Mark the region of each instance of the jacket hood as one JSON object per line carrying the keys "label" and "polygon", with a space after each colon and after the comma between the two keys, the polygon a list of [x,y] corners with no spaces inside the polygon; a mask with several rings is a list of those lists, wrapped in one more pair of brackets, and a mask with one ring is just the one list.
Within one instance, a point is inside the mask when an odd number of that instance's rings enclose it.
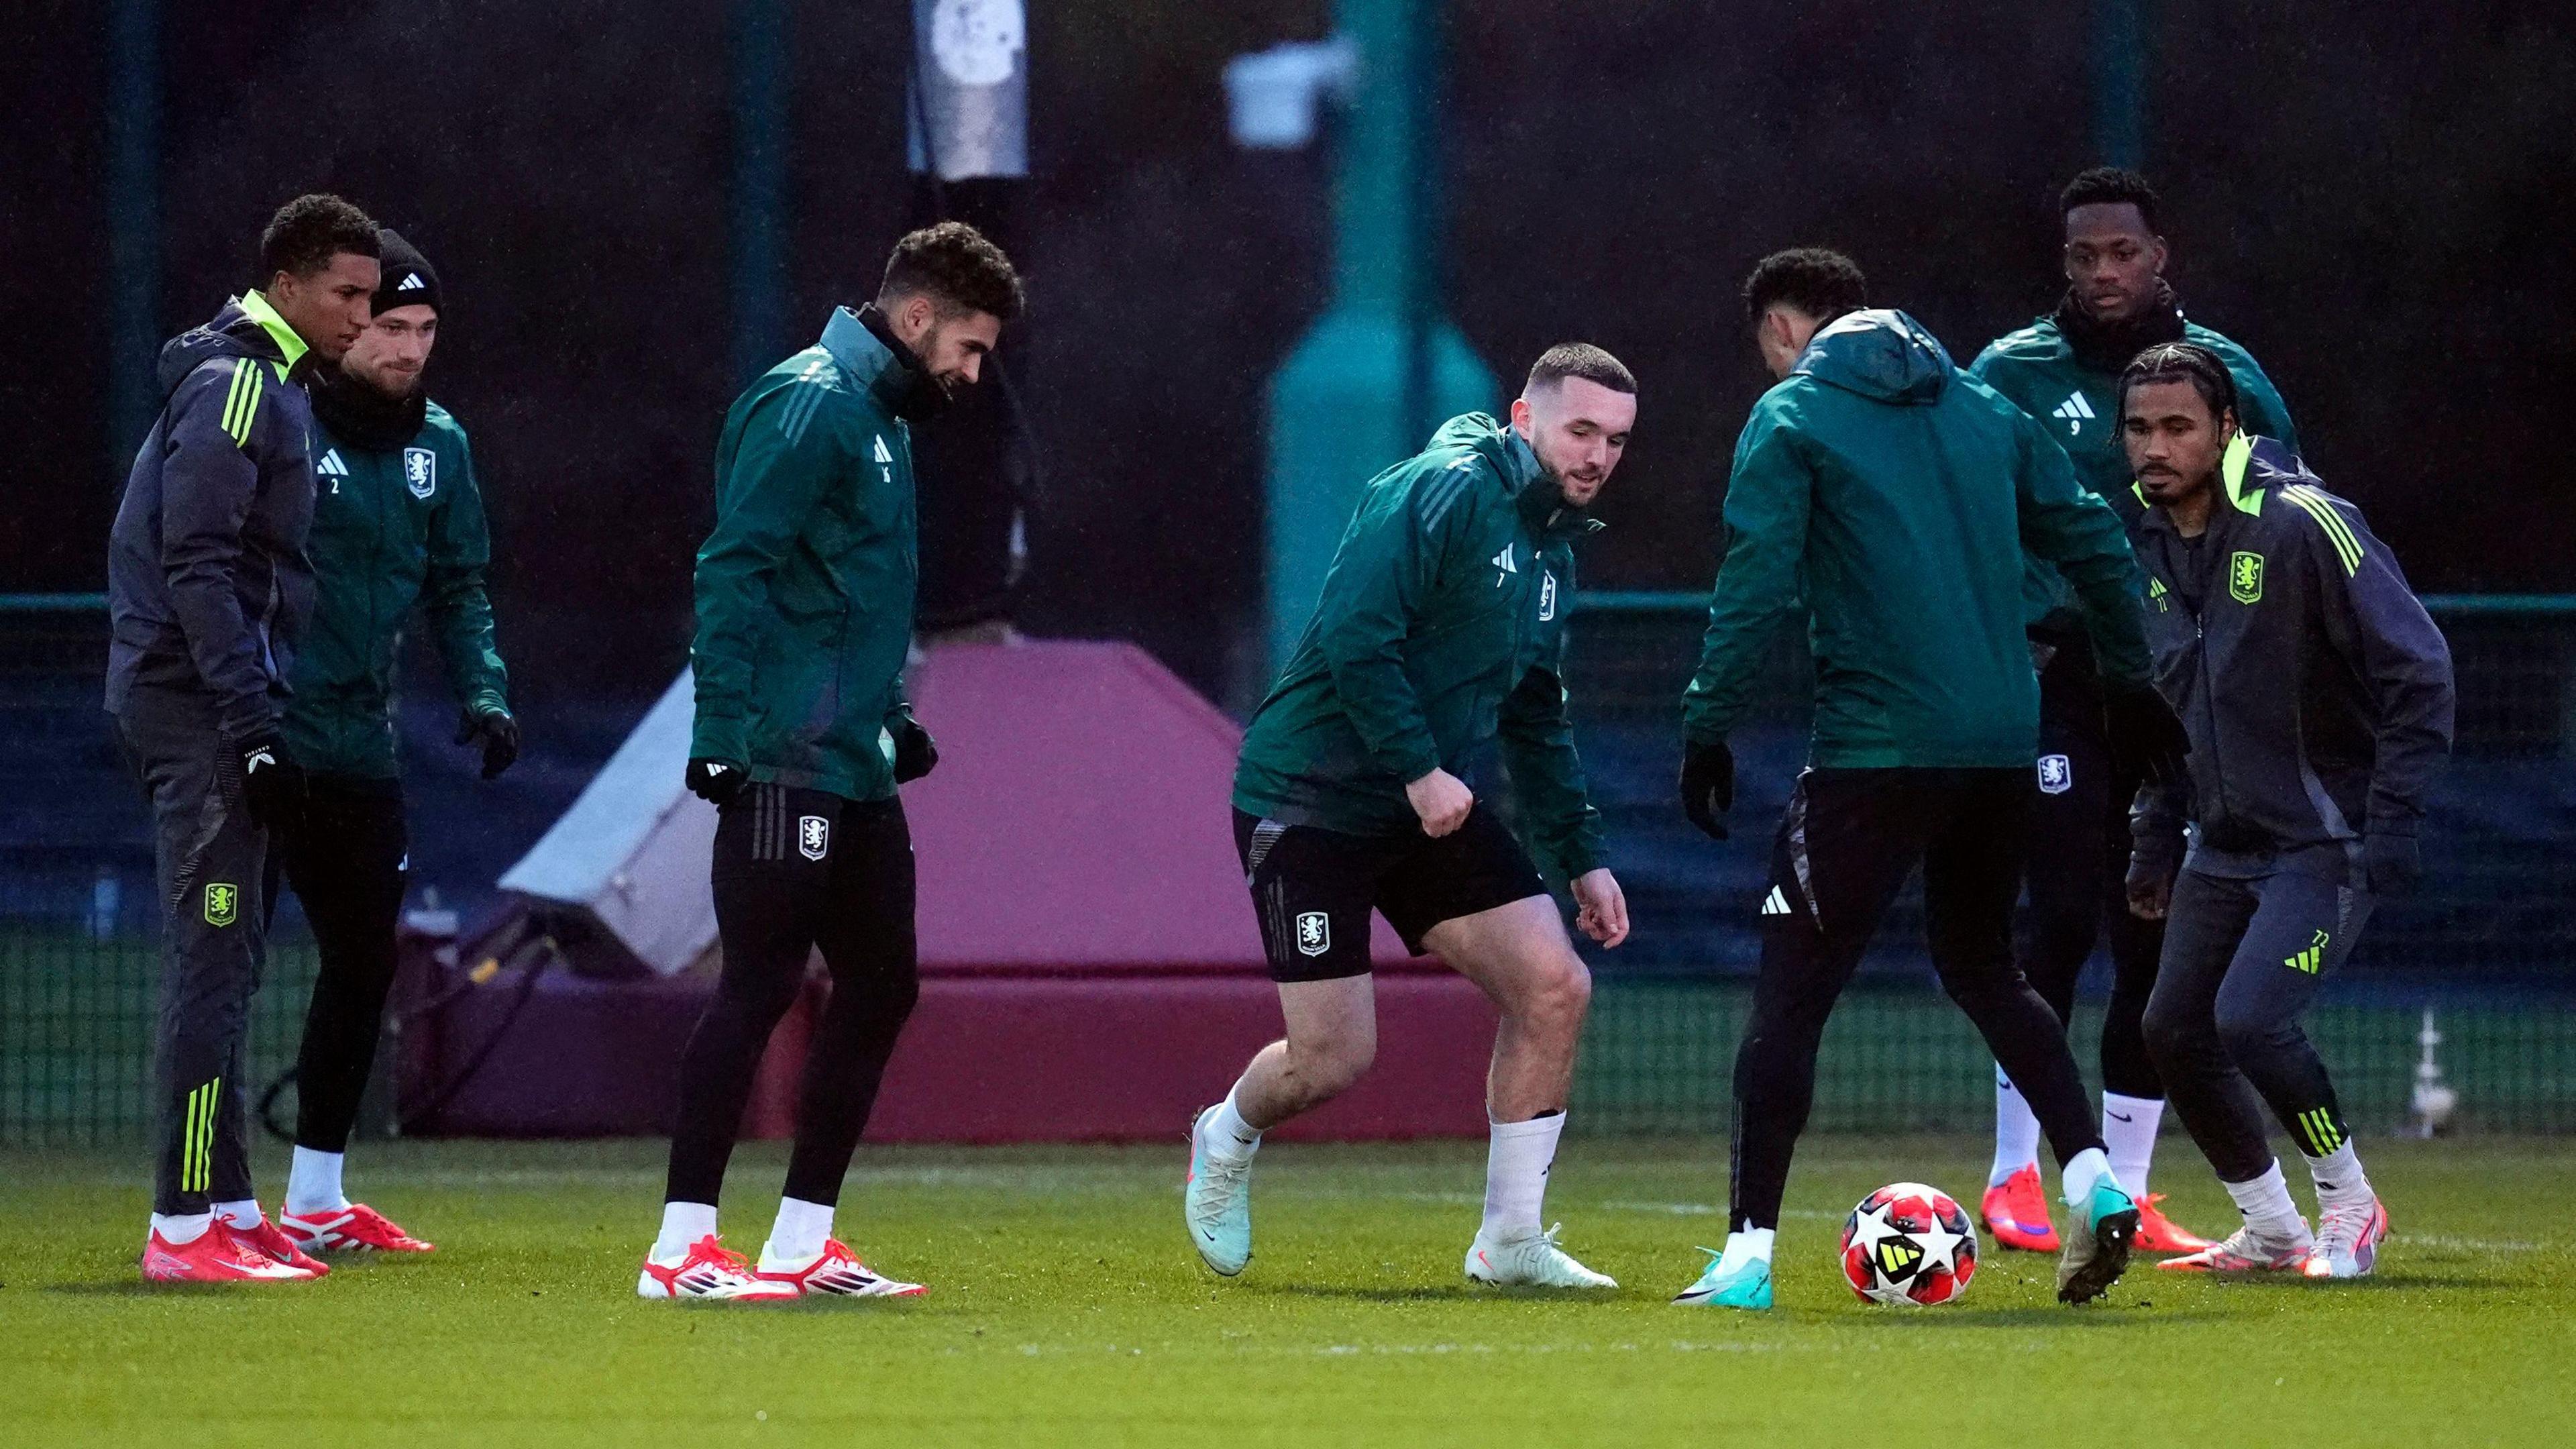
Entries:
{"label": "jacket hood", "polygon": [[1469,412],[1452,418],[1436,429],[1430,441],[1430,448],[1471,447],[1491,463],[1516,495],[1542,472],[1532,451],[1506,424],[1483,412]]}
{"label": "jacket hood", "polygon": [[1472,447],[1494,467],[1513,495],[1514,502],[1533,531],[1545,535],[1579,535],[1597,531],[1605,525],[1567,503],[1556,483],[1548,477],[1528,443],[1508,425],[1484,413],[1466,413],[1451,419],[1434,431],[1429,448]]}
{"label": "jacket hood", "polygon": [[1938,402],[1948,386],[1954,363],[1939,342],[1910,316],[1894,309],[1873,309],[1846,314],[1818,332],[1792,369],[1791,376],[1806,376],[1875,401],[1898,405],[1929,405]]}
{"label": "jacket hood", "polygon": [[199,365],[210,359],[247,356],[283,362],[285,354],[239,298],[230,302],[210,321],[165,342],[158,361],[157,375],[162,392],[167,395]]}

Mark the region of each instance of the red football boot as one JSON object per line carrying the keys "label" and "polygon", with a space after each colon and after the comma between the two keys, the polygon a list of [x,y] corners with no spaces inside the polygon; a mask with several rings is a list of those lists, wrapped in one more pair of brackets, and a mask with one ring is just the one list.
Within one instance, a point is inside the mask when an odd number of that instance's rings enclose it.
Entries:
{"label": "red football boot", "polygon": [[885,1278],[860,1261],[850,1249],[836,1239],[827,1239],[824,1248],[810,1261],[798,1266],[779,1265],[774,1268],[765,1254],[755,1276],[766,1282],[791,1286],[801,1294],[911,1297],[927,1293],[925,1286]]}
{"label": "red football boot", "polygon": [[2138,1199],[2140,1223],[2132,1244],[2136,1249],[2150,1252],[2180,1254],[2198,1253],[2215,1246],[2215,1242],[2181,1227],[2162,1214],[2157,1205],[2163,1200],[2163,1194],[2150,1194]]}
{"label": "red football boot", "polygon": [[2057,1252],[2061,1244],[2051,1221],[2037,1166],[2027,1164],[2001,1184],[1989,1187],[1981,1204],[1981,1221],[2002,1248],[2033,1252]]}
{"label": "red football boot", "polygon": [[156,1229],[150,1232],[139,1264],[145,1281],[206,1283],[311,1281],[317,1273],[278,1260],[245,1244],[241,1236],[217,1222],[186,1244],[172,1244]]}
{"label": "red football boot", "polygon": [[276,1227],[307,1252],[375,1251],[405,1253],[430,1253],[435,1245],[407,1234],[402,1228],[363,1203],[300,1215],[281,1211]]}
{"label": "red football boot", "polygon": [[246,1250],[287,1266],[303,1270],[313,1277],[326,1276],[330,1270],[328,1266],[305,1252],[263,1214],[253,1229],[236,1228],[218,1218],[213,1229],[232,1235]]}

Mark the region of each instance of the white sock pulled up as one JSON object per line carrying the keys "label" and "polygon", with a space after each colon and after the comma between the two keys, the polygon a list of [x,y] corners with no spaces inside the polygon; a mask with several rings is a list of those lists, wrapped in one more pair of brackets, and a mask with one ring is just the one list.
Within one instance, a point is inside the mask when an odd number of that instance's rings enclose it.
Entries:
{"label": "white sock pulled up", "polygon": [[1488,1174],[1480,1239],[1506,1241],[1539,1233],[1547,1179],[1566,1118],[1563,1112],[1557,1111],[1523,1122],[1489,1122]]}
{"label": "white sock pulled up", "polygon": [[232,1227],[245,1231],[256,1229],[262,1221],[261,1209],[255,1199],[244,1199],[235,1201],[211,1203],[212,1217]]}
{"label": "white sock pulled up", "polygon": [[212,1212],[206,1213],[174,1215],[152,1214],[150,1228],[171,1246],[180,1246],[193,1242],[209,1230],[213,1221]]}
{"label": "white sock pulled up", "polygon": [[1776,1229],[1748,1228],[1729,1232],[1716,1266],[1720,1274],[1731,1273],[1750,1263],[1758,1262],[1767,1265],[1772,1261]]}
{"label": "white sock pulled up", "polygon": [[833,1205],[783,1197],[761,1260],[765,1268],[807,1263],[821,1253],[832,1231],[835,1209]]}
{"label": "white sock pulled up", "polygon": [[2000,1186],[2026,1166],[2036,1166],[2040,1125],[2025,1099],[1999,1066],[1995,1073],[1995,1096],[1996,1106],[1995,1147],[1989,1178],[1989,1187]]}
{"label": "white sock pulled up", "polygon": [[2309,1230],[2300,1217],[2286,1185],[2280,1165],[2276,1158],[2259,1177],[2242,1183],[2222,1183],[2250,1228],[2267,1242],[2302,1246],[2312,1241]]}
{"label": "white sock pulled up", "polygon": [[2131,1097],[2107,1092],[2103,1093],[2103,1133],[2110,1167],[2121,1185],[2135,1197],[2145,1198],[2153,1154],[2165,1104],[2164,1099]]}
{"label": "white sock pulled up", "polygon": [[2305,1158],[2321,1205],[2371,1201],[2374,1191],[2358,1159],[2353,1143],[2348,1139],[2327,1156]]}
{"label": "white sock pulled up", "polygon": [[1239,1080],[1208,1118],[1206,1141],[1210,1154],[1230,1162],[1246,1161],[1253,1156],[1261,1143],[1261,1129],[1254,1128],[1245,1120],[1237,1107],[1241,1084]]}
{"label": "white sock pulled up", "polygon": [[2097,1181],[2108,1176],[2117,1185],[2121,1181],[2113,1171],[2103,1149],[2088,1148],[2081,1151],[2063,1165],[2061,1173],[2062,1201],[2069,1206],[2080,1209],[2086,1205]]}
{"label": "white sock pulled up", "polygon": [[310,1149],[299,1145],[293,1148],[289,1179],[282,1211],[299,1217],[346,1211],[351,1205],[342,1186],[344,1154]]}
{"label": "white sock pulled up", "polygon": [[717,1227],[717,1209],[714,1205],[674,1201],[666,1202],[661,1228],[650,1254],[659,1263],[674,1264],[684,1259],[692,1246],[700,1239],[715,1234]]}

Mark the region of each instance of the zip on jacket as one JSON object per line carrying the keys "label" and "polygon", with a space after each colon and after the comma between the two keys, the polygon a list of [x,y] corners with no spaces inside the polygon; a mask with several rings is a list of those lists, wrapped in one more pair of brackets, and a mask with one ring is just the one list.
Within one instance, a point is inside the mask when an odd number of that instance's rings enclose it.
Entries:
{"label": "zip on jacket", "polygon": [[2164,510],[2150,510],[2138,530],[2139,555],[2150,573],[2148,626],[2157,683],[2190,735],[2188,801],[2147,792],[2132,818],[2141,849],[2168,859],[2186,811],[2198,827],[2189,862],[2212,874],[2256,874],[2291,856],[2341,875],[2367,833],[2414,834],[2453,732],[2454,688],[2448,646],[2391,555],[2351,503],[2327,492],[2289,448],[2239,433],[2222,457],[2220,498],[2198,543],[2183,539]]}

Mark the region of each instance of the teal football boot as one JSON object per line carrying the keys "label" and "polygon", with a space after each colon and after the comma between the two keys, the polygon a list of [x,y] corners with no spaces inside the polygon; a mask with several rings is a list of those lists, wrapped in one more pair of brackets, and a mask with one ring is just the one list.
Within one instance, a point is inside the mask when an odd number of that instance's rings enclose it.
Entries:
{"label": "teal football boot", "polygon": [[1769,1310],[1773,1305],[1773,1284],[1770,1262],[1758,1259],[1748,1261],[1731,1272],[1721,1274],[1722,1252],[1703,1248],[1699,1250],[1709,1255],[1709,1262],[1700,1278],[1672,1300],[1673,1304],[1689,1306],[1716,1306],[1752,1310]]}
{"label": "teal football boot", "polygon": [[2067,1229],[2057,1275],[2059,1300],[2070,1305],[2085,1303],[2102,1295],[2126,1270],[2141,1217],[2134,1199],[2107,1173],[2099,1176]]}

